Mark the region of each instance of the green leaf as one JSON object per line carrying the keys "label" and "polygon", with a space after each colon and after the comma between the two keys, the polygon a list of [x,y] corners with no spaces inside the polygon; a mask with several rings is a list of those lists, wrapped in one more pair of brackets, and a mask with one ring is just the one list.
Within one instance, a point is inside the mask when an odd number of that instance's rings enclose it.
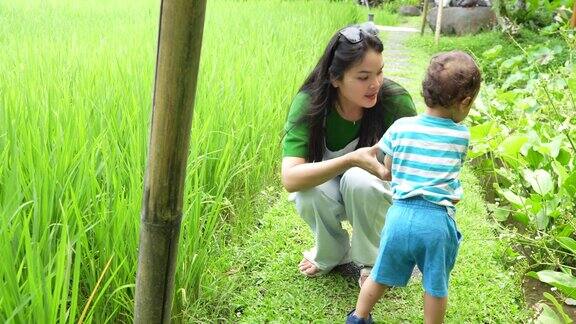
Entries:
{"label": "green leaf", "polygon": [[493,211],[493,217],[497,220],[501,222],[506,221],[508,218],[510,214],[510,211],[502,208],[498,208]]}
{"label": "green leaf", "polygon": [[551,176],[546,170],[540,169],[533,171],[526,168],[523,172],[523,176],[526,181],[530,184],[535,192],[541,195],[545,195],[550,192],[554,189],[554,183]]}
{"label": "green leaf", "polygon": [[528,78],[528,76],[524,73],[520,72],[516,72],[508,76],[508,77],[504,82],[501,88],[505,90],[509,89],[514,86],[524,83]]}
{"label": "green leaf", "polygon": [[490,151],[490,147],[489,145],[484,143],[479,143],[481,144],[473,144],[472,143],[471,148],[467,153],[467,160],[471,160],[484,154],[485,154]]}
{"label": "green leaf", "polygon": [[490,49],[483,52],[482,56],[486,59],[488,60],[492,60],[498,57],[500,54],[502,50],[502,45],[496,45]]}
{"label": "green leaf", "polygon": [[500,72],[510,71],[511,70],[516,67],[520,66],[523,60],[524,60],[524,56],[523,55],[519,55],[508,59],[502,62],[500,66]]}
{"label": "green leaf", "polygon": [[571,153],[565,149],[563,148],[561,148],[556,160],[563,165],[567,165],[569,162],[571,158]]}
{"label": "green leaf", "polygon": [[568,174],[565,167],[557,161],[552,161],[551,165],[553,170],[556,174],[558,177],[558,186],[561,187],[568,176]]}
{"label": "green leaf", "polygon": [[499,145],[498,150],[499,152],[510,155],[515,156],[519,153],[523,145],[528,141],[528,137],[524,135],[514,135],[508,137]]}
{"label": "green leaf", "polygon": [[573,239],[568,237],[559,237],[555,239],[560,243],[561,246],[575,254],[576,254],[576,240]]}
{"label": "green leaf", "polygon": [[556,314],[552,308],[547,305],[543,303],[539,303],[538,305],[541,306],[542,310],[538,315],[538,317],[534,320],[534,324],[564,324],[564,323],[560,317]]}
{"label": "green leaf", "polygon": [[576,277],[562,272],[547,270],[543,270],[536,273],[537,278],[541,281],[549,284],[559,289],[562,293],[571,298],[576,298]]}
{"label": "green leaf", "polygon": [[526,202],[526,198],[517,195],[510,190],[508,189],[498,189],[498,193],[502,196],[515,207],[518,208],[522,208],[524,207]]}
{"label": "green leaf", "polygon": [[526,226],[530,223],[528,216],[524,213],[520,212],[516,212],[513,214],[513,218],[517,221],[521,223]]}
{"label": "green leaf", "polygon": [[560,215],[560,211],[558,207],[561,203],[563,199],[560,199],[558,195],[554,195],[552,199],[547,199],[546,202],[546,208],[548,211],[548,216],[551,218],[555,218],[559,216]]}
{"label": "green leaf", "polygon": [[536,111],[539,107],[538,103],[534,98],[530,97],[526,97],[518,101],[518,108],[528,112],[532,112]]}
{"label": "green leaf", "polygon": [[544,47],[542,47],[537,50],[531,53],[528,58],[528,62],[531,64],[547,65],[549,63],[553,60],[554,60],[555,54],[551,49]]}
{"label": "green leaf", "polygon": [[530,165],[534,168],[538,168],[544,159],[543,155],[531,148],[529,148],[526,155],[526,159]]}
{"label": "green leaf", "polygon": [[568,237],[574,232],[574,228],[570,225],[569,224],[565,224],[560,226],[556,229],[560,232],[554,236],[556,237]]}
{"label": "green leaf", "polygon": [[572,93],[576,93],[576,78],[571,78],[567,80],[567,83],[569,88]]}
{"label": "green leaf", "polygon": [[546,148],[548,152],[549,153],[545,153],[553,158],[556,158],[558,155],[560,151],[561,146],[563,142],[563,137],[555,137],[551,142],[544,144],[540,145]]}
{"label": "green leaf", "polygon": [[546,292],[543,293],[543,294],[545,298],[549,300],[555,307],[556,308],[556,312],[560,314],[564,323],[572,323],[571,319],[570,318],[564,311],[562,305],[558,302],[554,296]]}
{"label": "green leaf", "polygon": [[501,90],[503,89],[498,89],[495,95],[496,100],[511,105],[516,105],[516,104],[519,99],[520,94],[516,92]]}
{"label": "green leaf", "polygon": [[575,197],[576,195],[576,171],[572,171],[565,180],[562,187],[564,188],[571,197]]}
{"label": "green leaf", "polygon": [[534,222],[536,226],[539,230],[545,230],[547,227],[549,223],[549,218],[547,209],[543,208],[545,209],[542,209],[536,214],[534,218]]}
{"label": "green leaf", "polygon": [[470,128],[471,141],[474,142],[484,143],[485,142],[493,135],[495,131],[493,129],[495,125],[495,121],[489,121],[482,124],[476,125]]}

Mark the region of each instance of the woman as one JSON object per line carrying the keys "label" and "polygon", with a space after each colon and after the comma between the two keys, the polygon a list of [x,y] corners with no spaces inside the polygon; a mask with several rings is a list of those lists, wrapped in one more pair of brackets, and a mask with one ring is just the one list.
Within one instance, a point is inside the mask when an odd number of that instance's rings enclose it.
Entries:
{"label": "woman", "polygon": [[[416,114],[412,99],[405,89],[382,76],[383,60],[382,55],[383,47],[374,24],[367,24],[345,27],[333,36],[319,61],[302,86],[293,101],[285,126],[286,135],[283,142],[282,183],[293,199],[298,213],[310,227],[315,237],[315,247],[305,253],[299,267],[300,272],[309,277],[325,274],[337,265],[353,262],[362,268],[360,282],[367,277],[377,255],[380,233],[391,198],[389,184],[383,181],[387,171],[377,159],[378,149],[374,146],[390,125],[397,119]],[[340,223],[347,219],[353,227],[352,240]]]}

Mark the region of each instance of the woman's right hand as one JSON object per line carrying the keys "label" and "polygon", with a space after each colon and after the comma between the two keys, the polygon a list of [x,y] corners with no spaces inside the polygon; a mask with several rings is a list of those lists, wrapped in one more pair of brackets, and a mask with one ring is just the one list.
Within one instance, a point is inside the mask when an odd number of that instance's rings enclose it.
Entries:
{"label": "woman's right hand", "polygon": [[359,167],[369,172],[374,175],[383,180],[390,180],[390,172],[377,158],[378,154],[380,153],[380,149],[377,144],[370,147],[366,147],[360,148],[354,151],[349,153],[351,161],[354,166]]}

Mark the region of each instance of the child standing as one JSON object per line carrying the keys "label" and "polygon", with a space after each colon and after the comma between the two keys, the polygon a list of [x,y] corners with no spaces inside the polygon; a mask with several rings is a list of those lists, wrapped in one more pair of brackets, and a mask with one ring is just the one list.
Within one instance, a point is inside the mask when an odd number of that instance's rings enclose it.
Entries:
{"label": "child standing", "polygon": [[388,287],[406,286],[414,267],[418,266],[423,275],[424,297],[424,323],[442,323],[446,313],[449,275],[454,265],[461,237],[454,220],[455,204],[462,199],[462,189],[458,178],[469,142],[469,132],[466,126],[458,124],[468,115],[471,106],[479,91],[481,80],[480,70],[472,58],[464,52],[454,51],[440,54],[432,58],[422,85],[422,93],[427,107],[424,113],[418,116],[399,119],[387,131],[377,145],[386,154],[385,163],[391,174],[391,184],[394,202],[387,214],[381,237],[379,255],[370,276],[362,286],[355,309],[348,314],[347,323],[372,323],[370,311]]}

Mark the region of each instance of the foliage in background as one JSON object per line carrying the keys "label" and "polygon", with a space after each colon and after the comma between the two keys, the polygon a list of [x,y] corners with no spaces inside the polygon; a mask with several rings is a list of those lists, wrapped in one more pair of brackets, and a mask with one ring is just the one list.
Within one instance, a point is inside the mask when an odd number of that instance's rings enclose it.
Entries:
{"label": "foliage in background", "polygon": [[511,28],[518,31],[518,25],[536,30],[542,27],[548,26],[556,21],[567,20],[570,18],[572,6],[574,0],[517,0],[513,1],[507,0],[494,0],[493,5],[499,17],[506,18],[505,28]]}
{"label": "foliage in background", "polygon": [[[506,259],[517,265],[520,272],[533,271],[530,275],[560,288],[564,291],[563,299],[573,295],[575,286],[574,275],[576,246],[574,242],[576,225],[574,205],[575,201],[573,180],[576,180],[574,155],[576,112],[574,98],[576,93],[575,48],[575,31],[566,29],[562,23],[555,23],[536,32],[523,28],[514,36],[514,42],[506,32],[498,31],[462,37],[442,37],[438,47],[427,37],[413,37],[411,47],[420,48],[429,53],[458,49],[470,52],[482,67],[484,81],[482,91],[468,120],[472,122],[473,145],[469,155],[484,183],[488,185],[487,197],[497,195],[497,203],[490,206],[493,216],[507,225],[514,224],[519,226],[502,227]],[[550,277],[544,272],[539,276],[540,271],[554,271]],[[497,187],[490,186],[494,181]]]}
{"label": "foliage in background", "polygon": [[472,141],[471,158],[480,158],[479,169],[486,173],[494,183],[494,189],[498,196],[491,208],[493,216],[499,221],[519,224],[519,228],[511,231],[509,238],[515,249],[508,249],[510,259],[528,258],[530,275],[557,288],[564,298],[576,298],[576,221],[575,217],[576,195],[576,162],[574,158],[576,151],[576,68],[574,54],[576,47],[574,30],[567,29],[560,24],[555,24],[541,30],[541,34],[563,40],[563,47],[553,42],[534,44],[516,44],[522,51],[520,55],[508,56],[502,55],[503,45],[498,45],[484,52],[481,57],[490,69],[498,73],[489,76],[494,83],[485,85],[471,117],[473,125],[471,129]]}
{"label": "foliage in background", "polygon": [[386,9],[390,11],[390,12],[397,13],[399,8],[403,6],[416,6],[421,7],[422,3],[422,1],[418,0],[388,0],[390,1],[385,1],[381,6],[381,7]]}

